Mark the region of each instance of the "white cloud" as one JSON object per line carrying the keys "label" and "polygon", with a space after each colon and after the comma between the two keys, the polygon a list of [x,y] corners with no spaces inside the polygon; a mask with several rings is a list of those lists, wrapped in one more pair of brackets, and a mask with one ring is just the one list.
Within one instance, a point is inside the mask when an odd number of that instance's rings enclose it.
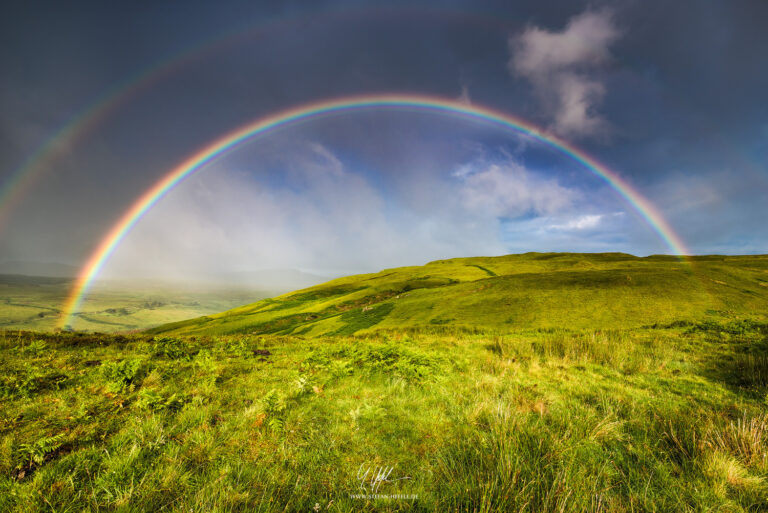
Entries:
{"label": "white cloud", "polygon": [[589,214],[572,218],[561,224],[553,224],[549,225],[549,229],[562,230],[578,230],[593,229],[599,225],[604,216],[601,214]]}
{"label": "white cloud", "polygon": [[547,230],[568,231],[580,231],[593,230],[599,227],[604,228],[607,223],[614,223],[626,214],[623,212],[612,212],[614,213],[596,214],[586,214],[554,219],[547,226]]}
{"label": "white cloud", "polygon": [[320,172],[326,172],[340,178],[345,173],[343,164],[332,152],[322,145],[318,143],[310,143],[309,148],[311,152],[308,159],[305,158],[301,163],[301,167],[313,174]]}
{"label": "white cloud", "polygon": [[611,59],[608,47],[621,35],[613,22],[611,11],[593,11],[589,10],[572,18],[564,29],[558,32],[531,26],[509,40],[510,58],[507,66],[511,72],[530,81],[542,101],[544,107],[553,118],[552,129],[562,135],[572,137],[585,137],[605,134],[608,128],[606,120],[595,111],[605,93],[604,84],[587,73],[591,70],[598,69]]}
{"label": "white cloud", "polygon": [[[242,271],[291,268],[342,274],[375,270],[398,265],[410,265],[448,256],[505,253],[505,248],[498,238],[496,218],[470,212],[457,202],[456,182],[443,183],[445,193],[432,196],[424,193],[418,210],[399,197],[390,196],[386,190],[375,187],[367,177],[350,169],[336,154],[321,144],[295,144],[291,153],[286,153],[279,167],[282,179],[276,181],[260,180],[258,174],[220,164],[196,175],[172,191],[145,216],[124,241],[105,269],[105,277],[140,276],[174,278],[208,275],[223,271]],[[437,176],[427,183],[425,177],[413,174],[410,189],[441,189]]]}
{"label": "white cloud", "polygon": [[359,172],[326,145],[293,141],[287,146],[278,146],[269,157],[257,151],[252,159],[242,154],[237,167],[227,159],[200,172],[173,190],[136,225],[105,268],[104,277],[136,276],[177,278],[209,276],[215,273],[264,269],[302,269],[323,274],[364,272],[402,265],[411,265],[453,256],[498,255],[516,251],[595,248],[611,249],[613,241],[599,239],[605,231],[616,233],[616,226],[599,209],[600,199],[583,197],[589,191],[573,188],[520,164],[514,156],[486,148],[458,163],[453,173],[446,173],[447,163],[425,173],[420,159],[407,159],[389,176]]}
{"label": "white cloud", "polygon": [[571,206],[578,196],[577,192],[562,186],[555,180],[543,178],[515,162],[510,160],[497,163],[478,162],[461,165],[453,175],[463,183],[460,192],[463,205],[469,210],[494,217],[513,218],[528,214],[547,215],[560,211]]}

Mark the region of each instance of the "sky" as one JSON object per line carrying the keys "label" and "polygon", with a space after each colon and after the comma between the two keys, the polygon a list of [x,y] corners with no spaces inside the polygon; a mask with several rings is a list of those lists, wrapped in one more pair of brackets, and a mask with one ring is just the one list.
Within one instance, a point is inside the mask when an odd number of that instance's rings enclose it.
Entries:
{"label": "sky", "polygon": [[[236,128],[281,110],[323,99],[374,93],[409,93],[438,96],[490,108],[522,118],[596,158],[650,200],[693,254],[768,253],[768,65],[767,3],[763,1],[517,1],[355,2],[314,0],[303,2],[52,2],[16,2],[5,6],[0,28],[0,261],[37,261],[82,265],[121,214],[158,180],[200,148]],[[433,259],[539,251],[621,251],[643,256],[672,251],[653,228],[607,182],[559,150],[509,130],[463,117],[381,108],[319,118],[268,133],[232,150],[192,175],[158,202],[121,242],[101,272],[106,277],[192,277],[219,273],[291,268],[331,275],[421,264]]]}

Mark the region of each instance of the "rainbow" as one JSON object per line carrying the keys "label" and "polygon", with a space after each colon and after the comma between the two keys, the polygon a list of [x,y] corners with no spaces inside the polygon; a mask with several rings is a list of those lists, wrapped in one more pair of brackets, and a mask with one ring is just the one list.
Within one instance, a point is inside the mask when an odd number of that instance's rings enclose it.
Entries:
{"label": "rainbow", "polygon": [[61,148],[71,148],[89,135],[108,118],[123,107],[133,98],[193,63],[216,54],[243,39],[288,30],[294,25],[308,21],[317,21],[319,14],[326,18],[350,19],[351,23],[358,16],[388,16],[441,15],[452,16],[466,23],[468,19],[477,23],[483,22],[507,29],[495,16],[481,16],[458,10],[427,10],[408,7],[389,8],[355,8],[347,7],[342,10],[318,13],[313,11],[299,15],[287,14],[280,17],[226,32],[199,42],[190,47],[157,60],[148,67],[133,74],[105,90],[90,103],[70,117],[28,155],[0,186],[0,232],[4,227],[12,212],[31,189],[54,165],[64,152]]}
{"label": "rainbow", "polygon": [[132,97],[149,88],[164,77],[183,67],[192,59],[188,56],[175,56],[160,61],[146,70],[135,74],[108,89],[97,97],[94,101],[71,117],[29,155],[17,168],[6,182],[0,185],[0,230],[11,213],[24,196],[47,171],[51,169],[61,153],[61,148],[72,147],[94,130],[107,118],[127,103]]}
{"label": "rainbow", "polygon": [[86,261],[64,305],[60,326],[68,326],[90,285],[123,239],[147,211],[183,180],[218,157],[255,137],[285,126],[333,114],[341,114],[365,109],[394,108],[461,116],[486,122],[527,135],[560,150],[603,179],[635,208],[638,212],[658,234],[674,254],[683,256],[690,254],[683,243],[657,209],[619,175],[568,142],[521,119],[498,110],[441,97],[412,94],[373,94],[312,102],[277,112],[258,119],[229,133],[207,145],[193,154],[168,173],[141,196],[133,204],[116,222]]}
{"label": "rainbow", "polygon": [[122,81],[108,88],[89,104],[75,113],[27,156],[4,183],[0,184],[0,230],[2,230],[11,213],[29,191],[47,171],[51,170],[62,153],[61,148],[69,148],[83,140],[110,116],[125,106],[130,100],[163,80],[197,61],[213,54],[246,36],[262,34],[268,31],[284,30],[286,25],[311,18],[307,15],[290,19],[271,20],[266,24],[260,23],[255,28],[250,26],[244,30],[229,31],[220,36],[206,39],[188,48],[167,56],[156,61],[148,67],[127,77]]}

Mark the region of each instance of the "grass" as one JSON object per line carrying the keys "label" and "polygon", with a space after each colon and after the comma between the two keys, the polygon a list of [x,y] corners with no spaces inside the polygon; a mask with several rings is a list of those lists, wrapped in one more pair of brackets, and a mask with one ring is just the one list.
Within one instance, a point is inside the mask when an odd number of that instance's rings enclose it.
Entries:
{"label": "grass", "polygon": [[157,327],[151,332],[179,335],[274,334],[320,336],[371,332],[382,329],[421,329],[438,326],[470,329],[493,329],[501,332],[523,329],[627,329],[682,320],[691,322],[710,321],[721,322],[742,318],[765,320],[768,312],[768,256],[718,256],[692,257],[689,263],[664,255],[641,258],[619,253],[587,254],[553,253],[530,253],[498,257],[479,257],[436,261],[423,266],[389,269],[373,274],[346,277],[307,289],[243,306],[225,312]]}
{"label": "grass", "polygon": [[[362,335],[321,337],[236,335],[193,337],[6,332],[0,343],[3,400],[0,407],[0,511],[136,510],[141,511],[760,511],[768,509],[768,411],[766,407],[765,359],[755,358],[750,367],[719,366],[717,362],[741,356],[747,348],[756,356],[768,355],[768,323],[735,321],[674,324],[626,330],[516,330],[504,334],[451,329],[382,331]],[[358,498],[377,494],[404,498]],[[375,475],[388,477],[376,484]]]}
{"label": "grass", "polygon": [[491,258],[453,259],[347,278],[215,314],[131,333],[0,331],[0,511],[439,511],[504,512],[767,511],[768,495],[768,256],[696,257],[692,266],[665,256],[640,258],[622,254],[530,254]]}

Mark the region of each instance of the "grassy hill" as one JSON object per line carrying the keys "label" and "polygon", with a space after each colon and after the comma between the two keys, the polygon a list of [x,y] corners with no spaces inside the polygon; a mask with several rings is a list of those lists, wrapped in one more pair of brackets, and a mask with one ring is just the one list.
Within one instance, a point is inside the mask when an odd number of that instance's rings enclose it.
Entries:
{"label": "grassy hill", "polygon": [[149,332],[192,335],[237,334],[347,335],[383,329],[435,329],[440,327],[509,330],[525,328],[540,329],[631,328],[682,321],[720,320],[744,317],[763,319],[768,311],[768,256],[700,256],[684,261],[668,256],[637,257],[620,253],[583,254],[573,253],[528,253],[498,257],[461,258],[435,261],[425,265],[384,270],[378,273],[345,277],[303,290],[264,300],[218,314],[160,326]]}
{"label": "grassy hill", "polygon": [[639,258],[618,254],[527,254],[493,258],[456,259],[342,279],[219,314],[165,326],[157,331],[115,335],[95,333],[0,331],[0,511],[267,511],[376,512],[380,511],[525,512],[768,511],[768,323],[766,306],[768,257],[697,257],[691,266],[668,257]]}

